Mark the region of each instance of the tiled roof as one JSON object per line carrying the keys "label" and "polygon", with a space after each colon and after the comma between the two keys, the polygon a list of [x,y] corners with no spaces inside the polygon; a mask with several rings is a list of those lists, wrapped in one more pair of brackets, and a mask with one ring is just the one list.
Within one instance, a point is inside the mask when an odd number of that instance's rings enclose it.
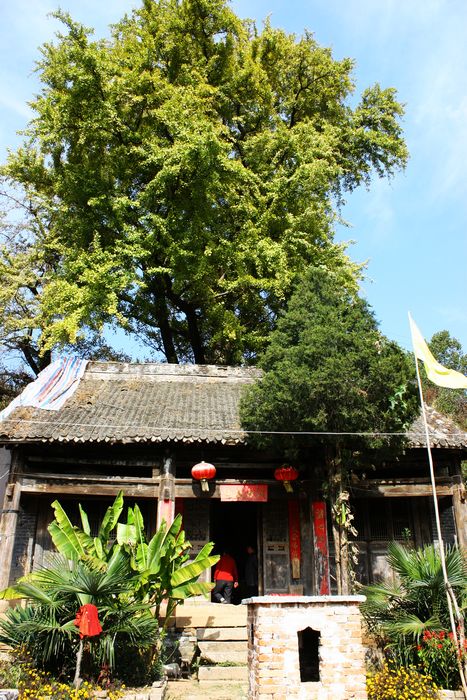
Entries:
{"label": "tiled roof", "polygon": [[[0,425],[0,442],[23,442],[134,443],[176,441],[185,442],[244,443],[246,436],[241,428],[238,413],[239,400],[245,386],[255,381],[261,374],[259,369],[216,366],[90,362],[76,392],[58,412],[28,407],[16,408]],[[460,431],[457,425],[431,408],[427,408],[432,447],[467,449],[467,433]],[[425,447],[425,438],[422,419],[418,418],[407,433],[412,447]]]}
{"label": "tiled roof", "polygon": [[[467,448],[467,433],[461,430],[457,424],[447,417],[441,414],[432,407],[425,405],[430,436],[430,443],[432,447],[441,448]],[[416,447],[426,447],[426,439],[424,425],[421,414],[413,423],[408,433],[411,446]]]}
{"label": "tiled roof", "polygon": [[90,362],[76,392],[58,412],[25,407],[17,408],[0,425],[0,441],[67,442],[96,442],[119,443],[176,441],[191,442],[201,441],[234,443],[243,442],[245,436],[239,423],[238,408],[241,393],[246,384],[251,384],[259,374],[255,368],[158,364],[101,363]]}

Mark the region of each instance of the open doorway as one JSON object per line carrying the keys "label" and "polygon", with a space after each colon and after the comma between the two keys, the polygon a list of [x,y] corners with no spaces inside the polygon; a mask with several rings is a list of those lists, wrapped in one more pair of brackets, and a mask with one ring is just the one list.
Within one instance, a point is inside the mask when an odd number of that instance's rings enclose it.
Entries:
{"label": "open doorway", "polygon": [[247,547],[251,545],[258,554],[258,504],[250,502],[230,502],[212,501],[210,519],[210,540],[215,542],[214,553],[221,554],[223,550],[227,550],[236,561],[239,577],[239,587],[234,590],[232,603],[238,604],[243,598],[247,597],[247,590],[245,578],[245,566],[247,559]]}

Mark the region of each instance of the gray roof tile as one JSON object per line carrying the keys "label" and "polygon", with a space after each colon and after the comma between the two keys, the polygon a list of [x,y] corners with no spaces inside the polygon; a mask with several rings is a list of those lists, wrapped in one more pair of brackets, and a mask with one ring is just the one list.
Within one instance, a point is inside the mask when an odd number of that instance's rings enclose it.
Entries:
{"label": "gray roof tile", "polygon": [[[246,435],[241,428],[238,413],[239,400],[245,386],[255,381],[261,374],[258,369],[231,367],[190,365],[109,363],[90,362],[77,390],[60,411],[55,412],[27,407],[16,408],[0,425],[0,442],[78,442],[137,443],[170,441],[224,443],[232,444],[245,442]],[[432,447],[467,449],[467,433],[461,431],[456,424],[430,407],[426,407]],[[407,433],[412,447],[425,447],[423,423],[420,416]]]}
{"label": "gray roof tile", "polygon": [[239,423],[238,406],[241,393],[246,384],[251,384],[260,373],[254,368],[156,364],[99,363],[91,362],[88,366],[76,392],[58,412],[26,407],[17,408],[0,425],[0,441],[91,442],[129,442],[198,441],[235,443],[244,441],[245,436]]}

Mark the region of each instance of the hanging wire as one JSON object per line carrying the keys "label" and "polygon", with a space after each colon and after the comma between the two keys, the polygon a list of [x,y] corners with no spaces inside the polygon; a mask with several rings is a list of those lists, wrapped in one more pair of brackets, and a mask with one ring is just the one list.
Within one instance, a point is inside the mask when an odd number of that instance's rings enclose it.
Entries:
{"label": "hanging wire", "polygon": [[[390,432],[376,431],[289,431],[257,430],[222,428],[194,427],[174,428],[170,426],[156,426],[145,423],[125,423],[121,424],[103,423],[85,423],[60,421],[57,425],[47,420],[29,419],[11,419],[7,418],[0,423],[27,424],[37,424],[49,426],[56,429],[60,429],[67,426],[97,429],[108,429],[121,430],[131,428],[146,429],[156,432],[166,432],[186,434],[196,432],[207,432],[216,434],[243,435],[273,435],[296,436],[343,436],[366,437],[406,437],[410,435],[417,437],[425,437],[425,432],[399,431]],[[436,431],[428,433],[433,437],[448,439],[455,437],[466,437],[466,433],[461,431],[447,434]]]}

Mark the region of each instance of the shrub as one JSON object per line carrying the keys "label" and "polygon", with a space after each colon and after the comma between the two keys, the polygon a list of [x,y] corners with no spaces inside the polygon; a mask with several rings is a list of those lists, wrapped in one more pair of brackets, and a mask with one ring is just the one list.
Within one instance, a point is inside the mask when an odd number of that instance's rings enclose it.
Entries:
{"label": "shrub", "polygon": [[420,673],[417,669],[412,666],[407,667],[384,664],[380,670],[367,674],[367,684],[368,700],[431,700],[439,697],[436,685],[431,676]]}
{"label": "shrub", "polygon": [[[424,672],[430,673],[437,683],[448,689],[457,689],[460,685],[455,649],[451,638],[445,631],[450,624],[444,579],[439,551],[432,544],[417,550],[392,541],[388,547],[388,561],[397,577],[395,583],[386,582],[365,587],[362,592],[367,598],[361,608],[368,630],[385,656],[399,666],[415,666]],[[458,548],[448,547],[446,551],[446,567],[450,584],[456,595],[462,610],[467,606],[467,559]]]}
{"label": "shrub", "polygon": [[457,664],[457,655],[456,646],[453,638],[453,634],[443,630],[438,632],[426,630],[420,643],[417,647],[417,653],[424,671],[432,676],[438,686],[449,689],[455,689],[460,686],[458,669]]}
{"label": "shrub", "polygon": [[[58,680],[51,675],[37,668],[28,658],[27,653],[16,651],[15,664],[10,664],[10,671],[19,670],[16,679],[7,673],[3,673],[3,667],[0,668],[0,676],[2,680],[2,687],[17,687],[19,692],[19,700],[42,700],[46,698],[53,700],[90,700],[95,698],[97,692],[102,690],[101,686],[85,681],[77,690],[69,684]],[[114,685],[106,688],[108,700],[118,700],[123,694],[124,686]]]}

